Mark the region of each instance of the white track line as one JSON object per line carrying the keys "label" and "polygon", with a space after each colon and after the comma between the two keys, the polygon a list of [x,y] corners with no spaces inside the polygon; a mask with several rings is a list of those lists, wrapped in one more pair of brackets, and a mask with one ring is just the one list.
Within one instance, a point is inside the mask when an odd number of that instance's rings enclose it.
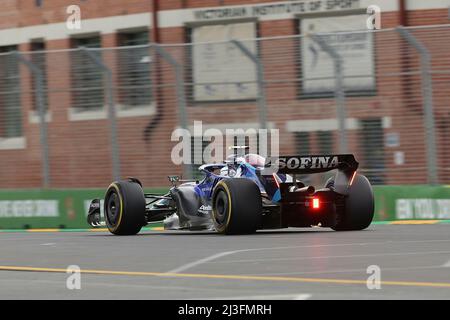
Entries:
{"label": "white track line", "polygon": [[230,251],[228,252],[224,252],[207,257],[190,263],[181,266],[175,269],[171,270],[165,273],[180,273],[187,270],[199,265],[206,263],[224,256],[232,254],[238,252],[236,251]]}
{"label": "white track line", "polygon": [[377,245],[384,244],[411,243],[442,242],[450,242],[450,238],[449,240],[427,240],[419,241],[421,240],[401,241],[386,241],[380,242],[358,243],[331,244],[327,245],[311,245],[297,246],[275,247],[264,248],[242,249],[233,251],[229,251],[223,252],[206,257],[183,265],[165,273],[180,273],[192,268],[217,259],[226,256],[238,253],[257,251],[274,250],[292,249],[305,248],[316,248],[329,247],[352,246]]}
{"label": "white track line", "polygon": [[[378,257],[389,256],[426,255],[441,254],[445,254],[450,253],[450,251],[429,251],[425,252],[410,252],[388,253],[371,254],[351,255],[347,255],[325,256],[301,257],[278,258],[258,259],[253,259],[231,260],[211,262],[216,264],[239,263],[252,263],[256,262],[279,261],[294,261],[305,260],[322,259],[347,258],[370,257]],[[450,266],[450,260],[449,262],[449,268]]]}
{"label": "white track line", "polygon": [[222,297],[211,298],[197,299],[195,300],[306,300],[311,298],[313,296],[310,294],[301,294],[297,293],[297,294],[272,295],[262,295],[244,296]]}
{"label": "white track line", "polygon": [[247,249],[243,249],[223,252],[194,261],[183,265],[179,267],[166,272],[170,274],[176,273],[180,273],[197,266],[217,259],[225,256],[234,254],[239,253],[253,251],[276,250],[286,249],[303,248],[307,248],[335,246],[339,246],[356,245],[354,244],[337,244],[333,245],[323,245],[303,246],[299,246],[277,247],[263,248]]}

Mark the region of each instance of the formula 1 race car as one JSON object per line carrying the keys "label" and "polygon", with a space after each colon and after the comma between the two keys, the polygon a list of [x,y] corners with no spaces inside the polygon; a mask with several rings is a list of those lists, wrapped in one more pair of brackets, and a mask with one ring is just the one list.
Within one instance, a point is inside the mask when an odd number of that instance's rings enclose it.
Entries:
{"label": "formula 1 race car", "polygon": [[[91,203],[87,219],[89,224],[94,227],[107,226],[110,232],[116,235],[133,235],[138,233],[142,227],[152,222],[163,221],[165,230],[213,230],[225,234],[249,234],[261,229],[276,229],[292,227],[329,227],[336,231],[353,230],[363,230],[371,224],[374,213],[374,198],[371,185],[367,178],[357,173],[358,164],[353,155],[299,156],[291,156],[266,159],[256,154],[248,154],[240,156],[234,154],[221,164],[205,164],[198,169],[205,175],[201,181],[184,181],[178,176],[169,176],[172,187],[168,193],[161,195],[144,193],[141,182],[136,178],[114,182],[107,189],[104,201],[104,222],[101,217],[100,198]],[[326,172],[335,169],[337,174],[326,182],[323,188],[317,189],[298,180],[297,175]]]}

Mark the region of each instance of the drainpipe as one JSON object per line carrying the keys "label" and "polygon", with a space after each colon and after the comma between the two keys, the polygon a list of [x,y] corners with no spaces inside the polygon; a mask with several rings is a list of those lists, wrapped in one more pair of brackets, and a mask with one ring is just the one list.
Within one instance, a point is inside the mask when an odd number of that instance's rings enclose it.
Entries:
{"label": "drainpipe", "polygon": [[[401,71],[403,74],[402,79],[402,88],[404,99],[407,100],[413,94],[412,90],[413,86],[413,80],[412,76],[407,73],[411,70],[413,64],[409,56],[409,55],[403,57],[401,61]],[[408,22],[407,9],[406,5],[408,0],[398,0],[399,8],[399,25],[406,27],[408,26]],[[414,102],[410,106],[412,110],[419,114],[422,112],[422,106]]]}
{"label": "drainpipe", "polygon": [[406,6],[406,0],[399,0],[399,15],[400,25],[405,27],[408,26]]}
{"label": "drainpipe", "polygon": [[153,42],[158,43],[160,42],[159,35],[159,23],[158,19],[159,5],[159,0],[152,0],[152,26],[153,30],[152,35]]}
{"label": "drainpipe", "polygon": [[[153,132],[162,120],[164,115],[163,98],[161,90],[158,86],[154,89],[156,108],[156,114],[151,120],[146,127],[144,131],[144,140],[149,143]],[[159,0],[151,0],[152,6],[152,43],[160,43],[159,16],[158,18],[159,8]],[[155,64],[154,73],[155,71],[155,83],[158,84],[162,82],[162,73],[160,67],[159,59],[158,55],[154,54],[153,60]]]}

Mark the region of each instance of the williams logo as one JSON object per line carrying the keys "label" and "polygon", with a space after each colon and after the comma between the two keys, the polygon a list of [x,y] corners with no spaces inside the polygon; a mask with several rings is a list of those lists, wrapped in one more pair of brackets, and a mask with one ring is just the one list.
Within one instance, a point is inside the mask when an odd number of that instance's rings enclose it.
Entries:
{"label": "williams logo", "polygon": [[205,215],[209,214],[212,210],[212,207],[209,205],[203,205],[198,209],[198,213],[202,214],[200,215]]}

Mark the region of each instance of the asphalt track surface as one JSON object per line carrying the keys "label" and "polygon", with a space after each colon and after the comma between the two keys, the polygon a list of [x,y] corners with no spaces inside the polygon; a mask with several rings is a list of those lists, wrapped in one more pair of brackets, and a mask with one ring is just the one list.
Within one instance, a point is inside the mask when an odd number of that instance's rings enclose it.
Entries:
{"label": "asphalt track surface", "polygon": [[[241,299],[450,299],[450,224],[433,225],[372,225],[368,230],[359,232],[336,232],[325,229],[295,229],[258,232],[254,235],[242,236],[224,236],[207,232],[145,231],[137,236],[119,237],[102,232],[45,233],[0,233],[0,299]],[[81,290],[68,290],[66,286],[67,275],[66,270],[69,265],[78,265],[81,269]],[[377,265],[381,271],[381,289],[369,290],[366,283],[369,276],[367,267]]]}

